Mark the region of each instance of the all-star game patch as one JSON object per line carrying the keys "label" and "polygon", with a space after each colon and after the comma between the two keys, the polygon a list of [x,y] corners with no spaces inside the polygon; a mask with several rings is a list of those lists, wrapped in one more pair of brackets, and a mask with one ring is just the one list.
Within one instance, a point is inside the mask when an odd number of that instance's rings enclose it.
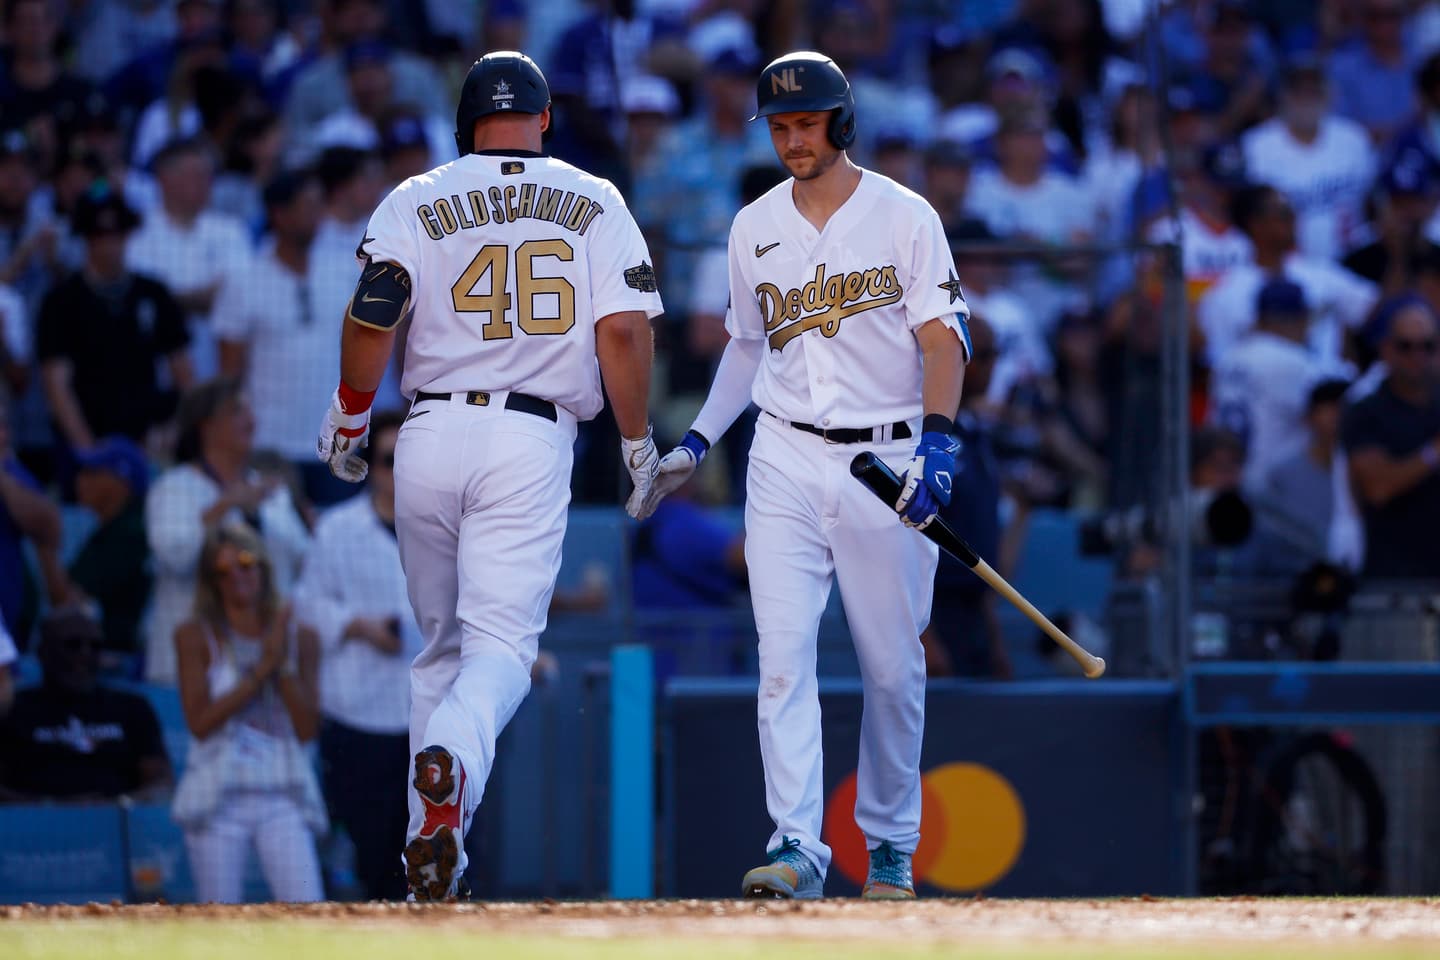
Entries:
{"label": "all-star game patch", "polygon": [[627,286],[642,292],[648,292],[652,293],[657,291],[656,275],[654,269],[648,262],[643,261],[640,265],[625,270],[623,274]]}

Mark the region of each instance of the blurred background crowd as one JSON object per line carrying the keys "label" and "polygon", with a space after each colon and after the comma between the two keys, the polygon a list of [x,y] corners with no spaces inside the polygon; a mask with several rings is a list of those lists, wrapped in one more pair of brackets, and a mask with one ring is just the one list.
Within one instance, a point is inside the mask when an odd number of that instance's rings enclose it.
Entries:
{"label": "blurred background crowd", "polygon": [[[283,693],[296,677],[336,750],[356,750],[352,734],[404,740],[403,670],[415,641],[390,532],[394,418],[377,418],[367,489],[339,485],[313,457],[313,432],[336,381],[340,321],[359,270],[353,257],[371,210],[395,183],[454,158],[453,107],[466,68],[484,50],[523,49],[547,72],[555,105],[549,153],[616,182],[649,239],[668,312],[657,323],[656,429],[678,437],[698,408],[725,341],[727,228],[739,207],[782,179],[764,125],[749,123],[758,68],[788,49],[817,48],[842,65],[856,94],[859,138],[852,157],[927,197],[947,229],[973,317],[976,348],[958,424],[965,445],[952,520],[1004,572],[1027,513],[1041,508],[1098,517],[1088,537],[1128,576],[1153,568],[1155,548],[1127,513],[1160,483],[1162,344],[1169,316],[1182,315],[1189,342],[1191,484],[1198,493],[1241,499],[1244,534],[1196,557],[1197,571],[1292,576],[1323,560],[1363,578],[1440,578],[1440,215],[1440,3],[1415,0],[69,0],[2,0],[0,67],[0,663],[37,651],[51,699],[15,705],[0,754],[0,780],[14,798],[54,784],[26,784],[26,737],[64,696],[91,698],[94,673],[221,694],[249,674],[215,678],[224,619],[273,588],[315,643],[252,651],[257,721],[308,730],[315,720]],[[633,582],[607,587],[655,608],[727,607],[745,586],[740,534],[719,517],[744,501],[744,419],[689,488],[633,536]],[[930,665],[936,674],[1009,675],[989,593],[956,566],[940,571]],[[605,415],[582,431],[573,486],[576,505],[616,505],[622,484],[613,427]],[[144,730],[122,760],[146,760],[106,788],[121,793],[170,776]],[[593,582],[555,600],[561,611],[605,608],[607,588]],[[402,409],[396,357],[376,404]],[[205,622],[187,654],[176,627]],[[205,590],[233,598],[195,616]],[[307,793],[297,816],[324,818]]]}

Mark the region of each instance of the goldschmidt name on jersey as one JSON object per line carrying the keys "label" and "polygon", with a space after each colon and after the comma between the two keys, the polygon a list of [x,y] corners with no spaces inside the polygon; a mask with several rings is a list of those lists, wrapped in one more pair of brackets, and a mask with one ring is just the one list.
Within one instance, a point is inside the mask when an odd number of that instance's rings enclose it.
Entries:
{"label": "goldschmidt name on jersey", "polygon": [[525,182],[519,184],[493,185],[487,191],[473,190],[464,195],[454,194],[419,205],[416,212],[428,236],[435,241],[461,230],[469,230],[492,222],[502,224],[528,218],[552,223],[583,236],[597,217],[604,213],[604,207],[590,197],[571,191]]}
{"label": "goldschmidt name on jersey", "polygon": [[838,333],[842,319],[865,311],[893,304],[901,300],[904,290],[897,278],[895,265],[826,275],[826,264],[817,265],[814,278],[798,288],[793,288],[783,294],[777,285],[766,282],[758,283],[755,291],[771,350],[780,350],[795,337],[818,327],[825,337],[833,337]]}

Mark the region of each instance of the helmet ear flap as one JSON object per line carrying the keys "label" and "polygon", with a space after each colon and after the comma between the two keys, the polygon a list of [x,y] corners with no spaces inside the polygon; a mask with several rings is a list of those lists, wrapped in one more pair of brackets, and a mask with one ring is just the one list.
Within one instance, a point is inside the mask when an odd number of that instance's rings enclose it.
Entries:
{"label": "helmet ear flap", "polygon": [[855,113],[852,100],[847,92],[846,103],[833,112],[827,127],[827,135],[830,142],[836,149],[842,150],[846,149],[854,142],[856,135]]}

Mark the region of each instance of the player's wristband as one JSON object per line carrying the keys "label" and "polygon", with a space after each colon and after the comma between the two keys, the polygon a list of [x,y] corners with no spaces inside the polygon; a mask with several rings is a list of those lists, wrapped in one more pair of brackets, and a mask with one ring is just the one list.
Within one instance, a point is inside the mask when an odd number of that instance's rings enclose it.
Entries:
{"label": "player's wristband", "polygon": [[364,414],[370,409],[377,391],[358,391],[348,386],[342,380],[336,392],[337,405],[339,410],[346,415],[357,415]]}
{"label": "player's wristband", "polygon": [[702,435],[693,429],[687,431],[681,440],[679,446],[691,452],[695,459],[697,465],[703,460],[710,447],[709,441]]}
{"label": "player's wristband", "polygon": [[922,433],[940,433],[946,435],[954,434],[954,424],[951,419],[940,414],[925,414],[922,423]]}

